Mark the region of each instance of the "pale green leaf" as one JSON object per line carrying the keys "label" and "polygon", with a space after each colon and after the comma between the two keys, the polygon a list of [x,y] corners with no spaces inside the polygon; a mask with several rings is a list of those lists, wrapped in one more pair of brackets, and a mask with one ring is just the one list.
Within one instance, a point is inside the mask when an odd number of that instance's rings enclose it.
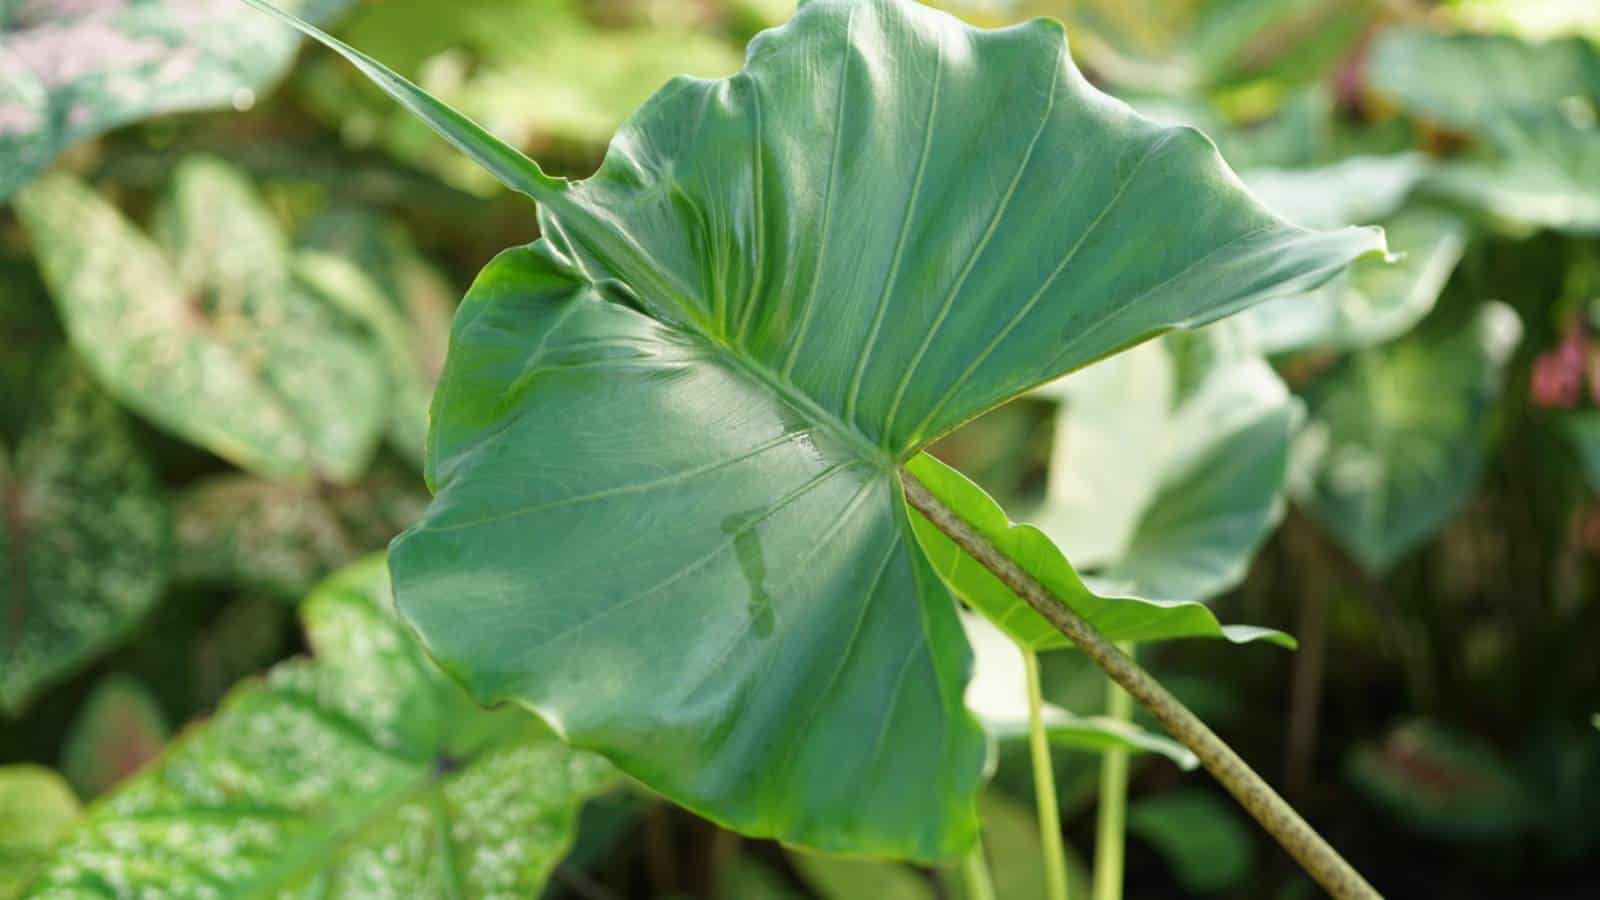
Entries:
{"label": "pale green leaf", "polygon": [[39,866],[80,815],[79,803],[65,779],[51,770],[31,764],[17,764],[0,767],[0,900],[15,900],[23,894]]}

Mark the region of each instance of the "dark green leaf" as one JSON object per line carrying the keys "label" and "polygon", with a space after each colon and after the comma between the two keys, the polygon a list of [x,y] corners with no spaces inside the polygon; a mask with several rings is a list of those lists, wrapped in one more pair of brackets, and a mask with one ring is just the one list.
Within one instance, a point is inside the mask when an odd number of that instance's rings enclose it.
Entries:
{"label": "dark green leaf", "polygon": [[0,449],[0,617],[0,711],[17,712],[44,686],[70,673],[124,636],[156,602],[165,583],[172,537],[170,515],[151,472],[133,444],[120,413],[77,366],[60,359],[47,370],[35,415],[26,422],[19,445],[9,461]]}
{"label": "dark green leaf", "polygon": [[8,765],[0,768],[0,900],[20,898],[39,867],[62,837],[67,833],[80,814],[79,803],[64,778],[50,770],[36,765]]}
{"label": "dark green leaf", "polygon": [[572,751],[521,710],[483,711],[437,671],[394,617],[383,562],[374,558],[333,577],[308,600],[303,614],[316,658],[282,663],[262,682],[238,688],[210,721],[187,732],[153,766],[119,788],[71,833],[45,868],[37,891],[46,897],[94,894],[112,878],[121,894],[214,892],[224,896],[331,896],[357,898],[537,896],[550,870],[569,846],[578,807],[589,794],[613,781],[609,766],[597,757]]}
{"label": "dark green leaf", "polygon": [[1520,337],[1520,321],[1508,306],[1487,303],[1471,315],[1439,320],[1398,341],[1356,353],[1304,390],[1310,418],[1295,441],[1291,493],[1310,515],[1326,526],[1365,569],[1378,573],[1429,536],[1464,503],[1478,481],[1493,420],[1494,401],[1501,391],[1503,368]]}
{"label": "dark green leaf", "polygon": [[248,183],[223,162],[190,158],[178,167],[172,193],[157,222],[166,254],[87,188],[63,175],[45,176],[20,193],[16,203],[74,347],[113,396],[154,422],[248,469],[268,477],[324,477],[338,482],[354,479],[368,464],[387,416],[381,364],[369,345],[334,329],[332,313],[293,278],[287,242]]}
{"label": "dark green leaf", "polygon": [[1166,858],[1186,891],[1196,893],[1236,892],[1250,873],[1253,854],[1252,837],[1232,805],[1212,793],[1193,789],[1180,789],[1137,800],[1128,807],[1127,828],[1129,833],[1155,846]]}
{"label": "dark green leaf", "polygon": [[[75,2],[24,2],[0,4],[0,201],[43,170],[58,153],[73,144],[129,122],[166,113],[230,105],[243,109],[286,70],[298,43],[287,33],[259,30],[247,12],[234,3],[211,0],[79,0]],[[328,19],[350,0],[288,0],[284,5],[316,21]]]}
{"label": "dark green leaf", "polygon": [[1577,454],[1591,491],[1600,493],[1600,410],[1587,410],[1568,414],[1563,417],[1562,422],[1568,438]]}
{"label": "dark green leaf", "polygon": [[1309,288],[1383,243],[1375,230],[1312,233],[1286,224],[1252,201],[1198,132],[1158,127],[1092,89],[1066,58],[1060,27],[1048,22],[984,33],[904,0],[813,0],[787,25],[755,40],[743,72],[725,81],[675,80],[627,122],[597,175],[577,185],[551,180],[511,150],[357,55],[364,71],[511,185],[540,200],[545,243],[504,253],[481,274],[458,316],[430,436],[428,475],[438,494],[424,521],[397,541],[392,557],[401,607],[437,657],[485,702],[516,699],[675,801],[731,827],[821,849],[936,859],[971,845],[986,741],[961,701],[969,657],[951,599],[913,538],[894,468],[958,424],[1036,385],[1169,328],[1199,325],[1274,295]]}
{"label": "dark green leaf", "polygon": [[166,720],[155,700],[144,686],[130,677],[114,675],[101,680],[77,713],[67,736],[60,769],[83,797],[96,797],[137,771],[159,754],[168,736]]}

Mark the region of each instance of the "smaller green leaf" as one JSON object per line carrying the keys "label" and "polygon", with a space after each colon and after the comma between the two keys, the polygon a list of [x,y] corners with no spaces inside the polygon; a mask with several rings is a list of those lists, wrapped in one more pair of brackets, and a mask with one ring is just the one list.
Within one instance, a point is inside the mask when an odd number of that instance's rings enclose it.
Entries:
{"label": "smaller green leaf", "polygon": [[16,713],[43,687],[67,675],[122,638],[156,602],[166,582],[172,538],[171,516],[152,472],[140,455],[120,413],[75,364],[61,357],[43,369],[39,382],[42,392],[11,460],[0,448],[0,711]]}
{"label": "smaller green leaf", "polygon": [[537,896],[572,839],[578,808],[587,796],[614,783],[614,770],[597,757],[571,750],[528,714],[515,710],[484,711],[435,668],[394,615],[384,561],[372,558],[333,577],[308,599],[303,612],[315,658],[280,664],[264,681],[237,688],[214,717],[184,734],[155,764],[117,789],[71,832],[42,871],[38,892],[45,897],[94,894],[113,877],[120,893],[133,895],[336,896],[343,898]]}
{"label": "smaller green leaf", "polygon": [[1252,837],[1232,805],[1210,792],[1193,789],[1180,789],[1137,800],[1130,805],[1127,814],[1127,828],[1129,833],[1149,843],[1165,856],[1185,890],[1192,893],[1217,893],[1238,890],[1250,872],[1253,861]]}
{"label": "smaller green leaf", "polygon": [[47,768],[29,764],[0,766],[0,900],[20,898],[41,864],[81,814],[79,803],[65,779]]}
{"label": "smaller green leaf", "polygon": [[1579,121],[1570,121],[1561,111],[1507,116],[1497,120],[1491,129],[1488,144],[1494,152],[1441,167],[1424,185],[1431,194],[1482,213],[1496,228],[1516,238],[1544,228],[1591,237],[1600,233],[1600,132],[1593,109],[1582,107]]}
{"label": "smaller green leaf", "polygon": [[[1099,595],[1091,590],[1052,541],[1035,526],[1011,523],[996,503],[979,487],[959,473],[925,453],[912,459],[906,466],[938,498],[1111,640],[1139,642],[1187,637],[1219,637],[1236,643],[1263,640],[1293,648],[1293,639],[1281,632],[1250,626],[1222,626],[1211,611],[1199,602]],[[1069,641],[1014,593],[919,514],[912,513],[914,532],[929,560],[951,590],[1024,647],[1042,650],[1071,646]]]}
{"label": "smaller green leaf", "polygon": [[[996,740],[1022,740],[1029,734],[1029,711],[1026,698],[1026,676],[1021,651],[1012,639],[981,617],[967,612],[961,619],[974,655],[974,669],[965,694],[967,704]],[[1044,718],[1050,742],[1062,748],[1095,752],[1114,749],[1161,754],[1185,770],[1197,767],[1198,759],[1179,743],[1130,723],[1101,716],[1079,716],[1053,704],[1045,703]]]}
{"label": "smaller green leaf", "polygon": [[1396,342],[1360,351],[1304,389],[1309,421],[1294,441],[1290,492],[1312,517],[1325,526],[1367,571],[1380,572],[1434,533],[1466,500],[1479,478],[1493,423],[1494,401],[1501,391],[1504,366],[1520,338],[1520,322],[1509,306],[1486,303],[1470,315],[1441,319]]}
{"label": "smaller green leaf", "polygon": [[165,717],[154,698],[142,684],[128,676],[114,675],[100,681],[76,715],[66,737],[60,769],[83,797],[96,797],[137,771],[160,753],[169,733]]}
{"label": "smaller green leaf", "polygon": [[416,476],[395,465],[379,467],[358,484],[319,488],[283,482],[272,482],[240,475],[213,476],[188,487],[177,500],[177,543],[175,580],[190,583],[239,585],[293,602],[334,570],[380,548],[417,519],[429,499]]}
{"label": "smaller green leaf", "polygon": [[382,371],[370,349],[334,329],[332,313],[292,278],[287,243],[248,181],[220,161],[193,157],[179,164],[170,194],[156,219],[166,254],[87,187],[61,174],[44,177],[19,194],[16,204],[73,345],[106,389],[122,402],[163,427],[261,475],[350,481],[369,463],[385,417]]}
{"label": "smaller green leaf", "polygon": [[1429,720],[1416,720],[1394,728],[1380,744],[1361,746],[1350,754],[1345,768],[1353,784],[1387,812],[1421,832],[1441,837],[1474,839],[1506,836],[1520,831],[1536,818],[1537,810],[1514,773],[1491,747],[1475,738]]}

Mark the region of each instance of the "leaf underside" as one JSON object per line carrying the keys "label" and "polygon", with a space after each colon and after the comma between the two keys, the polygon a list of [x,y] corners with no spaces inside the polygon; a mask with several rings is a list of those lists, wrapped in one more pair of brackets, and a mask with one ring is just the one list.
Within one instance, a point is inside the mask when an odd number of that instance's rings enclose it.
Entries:
{"label": "leaf underside", "polygon": [[675,79],[619,131],[598,174],[580,183],[561,182],[354,50],[336,48],[505,182],[540,201],[543,242],[504,253],[480,275],[458,314],[430,434],[427,473],[437,496],[424,521],[396,541],[391,557],[400,607],[438,660],[485,702],[512,699],[537,711],[577,745],[600,750],[664,795],[736,830],[821,849],[932,859],[958,853],[973,841],[986,740],[961,700],[970,660],[950,595],[917,544],[895,471],[930,441],[1019,392],[1167,329],[1201,324],[1270,296],[1312,286],[1383,243],[1375,230],[1312,233],[1286,224],[1250,199],[1198,131],[1158,127],[1090,87],[1069,61],[1059,25],[1043,21],[985,32],[904,0],[814,0],[751,44],[744,70],[726,80]]}

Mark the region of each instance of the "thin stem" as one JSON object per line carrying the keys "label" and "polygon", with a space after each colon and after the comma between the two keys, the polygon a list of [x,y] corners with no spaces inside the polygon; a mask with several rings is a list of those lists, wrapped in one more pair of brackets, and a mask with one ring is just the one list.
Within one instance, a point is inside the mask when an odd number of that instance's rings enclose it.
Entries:
{"label": "thin stem", "polygon": [[967,900],[997,900],[981,838],[963,860],[963,870],[967,893]]}
{"label": "thin stem", "polygon": [[[1111,749],[1102,752],[1101,763],[1093,889],[1093,900],[1121,900],[1123,890],[1125,823],[1130,754],[1126,749]],[[1120,722],[1130,722],[1132,717],[1132,697],[1115,683],[1110,682],[1107,689],[1107,717]],[[1134,644],[1121,642],[1117,647],[1132,660],[1135,656]]]}
{"label": "thin stem", "polygon": [[1059,803],[1056,791],[1048,737],[1043,718],[1043,698],[1037,656],[1032,649],[1022,648],[1026,677],[1029,712],[1029,739],[1042,850],[1045,864],[1048,900],[1068,900],[1068,886],[1063,838],[1059,818]]}
{"label": "thin stem", "polygon": [[908,502],[1076,645],[1090,659],[1153,714],[1173,737],[1185,745],[1233,796],[1328,893],[1338,900],[1374,900],[1382,897],[1258,775],[1237,754],[1164,687],[1026,571],[940,501],[910,473],[902,470],[901,476]]}

